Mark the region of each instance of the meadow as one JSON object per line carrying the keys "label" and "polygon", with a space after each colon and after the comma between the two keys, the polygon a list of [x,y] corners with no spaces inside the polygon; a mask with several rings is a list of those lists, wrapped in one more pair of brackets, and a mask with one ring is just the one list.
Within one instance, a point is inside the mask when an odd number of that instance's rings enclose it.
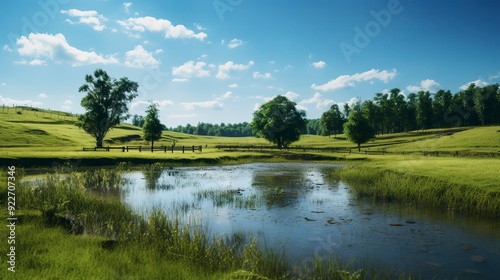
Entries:
{"label": "meadow", "polygon": [[[202,145],[203,152],[194,152],[128,151],[82,151],[82,147],[94,147],[94,139],[75,126],[76,116],[64,112],[34,111],[27,108],[8,108],[0,111],[0,160],[2,168],[2,182],[6,180],[6,166],[15,165],[28,167],[44,167],[47,172],[58,174],[69,171],[75,171],[84,166],[116,166],[157,163],[163,166],[227,164],[261,161],[317,160],[324,162],[342,162],[348,165],[332,177],[336,176],[349,183],[359,195],[381,200],[397,201],[472,215],[500,220],[500,126],[430,130],[381,135],[363,145],[361,152],[355,151],[356,145],[346,140],[343,135],[332,137],[305,135],[292,146],[311,147],[329,147],[353,149],[352,153],[341,153],[293,150],[287,151],[227,151],[216,149],[215,145],[269,145],[265,140],[251,137],[234,138],[190,135],[166,131],[157,145],[170,145],[175,141],[177,146]],[[41,189],[20,185],[17,189],[20,223],[17,233],[19,237],[18,252],[33,252],[19,258],[18,268],[23,269],[20,279],[97,278],[119,279],[125,276],[129,278],[169,279],[288,279],[298,277],[292,272],[299,269],[275,252],[262,252],[252,243],[239,248],[238,239],[210,241],[206,235],[188,228],[179,228],[175,220],[159,212],[144,220],[117,200],[98,197],[86,191],[88,184],[75,172],[71,184],[54,174],[51,183]],[[128,124],[122,124],[110,131],[104,141],[104,146],[149,145],[141,139],[142,129]],[[367,277],[363,271],[349,271],[349,266],[341,266],[332,261],[326,268],[319,263],[307,278],[330,279],[363,279]],[[86,233],[79,236],[64,226],[67,212],[89,218],[82,221]],[[113,189],[116,174],[103,174]],[[2,205],[6,205],[6,184],[2,183],[1,191]],[[439,156],[424,156],[423,151],[438,152]],[[2,268],[0,279],[11,273]],[[383,151],[387,154],[373,154],[368,152]],[[98,219],[91,219],[96,213],[101,213]],[[384,280],[384,273],[374,273]],[[9,235],[4,227],[1,234]],[[110,240],[119,239],[119,244]],[[6,212],[0,216],[6,218]]]}

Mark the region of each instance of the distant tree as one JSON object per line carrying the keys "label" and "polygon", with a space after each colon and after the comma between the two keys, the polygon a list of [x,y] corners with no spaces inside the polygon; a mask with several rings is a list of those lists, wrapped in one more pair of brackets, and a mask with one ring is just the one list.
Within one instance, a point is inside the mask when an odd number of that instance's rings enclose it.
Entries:
{"label": "distant tree", "polygon": [[433,119],[432,103],[432,99],[429,91],[419,91],[418,94],[416,114],[418,128],[421,129],[428,129],[432,127]]}
{"label": "distant tree", "polygon": [[254,114],[253,120],[251,124],[254,132],[259,136],[275,144],[280,148],[286,147],[291,143],[300,139],[301,132],[305,130],[307,121],[305,112],[296,108],[296,104],[283,96],[278,96],[270,101],[262,105]]}
{"label": "distant tree", "polygon": [[367,118],[363,114],[361,105],[358,101],[352,108],[349,116],[347,121],[344,125],[344,133],[350,141],[358,145],[358,151],[360,151],[361,144],[365,143],[371,139],[375,137],[375,130],[370,124]]}
{"label": "distant tree", "polygon": [[131,81],[124,77],[119,80],[111,79],[105,71],[101,69],[94,70],[94,75],[86,75],[85,78],[86,83],[79,88],[79,92],[85,92],[88,94],[82,98],[81,105],[87,112],[78,116],[78,121],[76,125],[96,138],[96,147],[102,147],[103,140],[108,131],[112,128],[130,117],[128,113],[128,103],[137,96],[138,83]]}
{"label": "distant tree", "polygon": [[143,127],[145,121],[144,117],[136,114],[132,117],[132,125],[140,127]]}
{"label": "distant tree", "polygon": [[320,126],[324,132],[326,132],[329,137],[333,133],[335,138],[337,133],[341,132],[343,128],[343,124],[345,121],[343,116],[337,104],[333,104],[328,111],[324,112],[321,117],[320,122]]}
{"label": "distant tree", "polygon": [[151,152],[153,152],[154,142],[155,141],[160,139],[162,134],[163,127],[159,119],[159,115],[158,104],[151,102],[146,111],[146,115],[144,125],[143,127],[144,139],[151,142]]}

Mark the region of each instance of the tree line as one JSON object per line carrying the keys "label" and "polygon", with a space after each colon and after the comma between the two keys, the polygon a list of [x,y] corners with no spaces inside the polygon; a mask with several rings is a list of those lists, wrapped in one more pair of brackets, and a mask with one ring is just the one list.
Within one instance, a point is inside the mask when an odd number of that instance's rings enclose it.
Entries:
{"label": "tree line", "polygon": [[[428,91],[420,91],[416,93],[411,93],[406,96],[402,94],[400,89],[396,88],[392,89],[387,93],[377,93],[373,99],[360,102],[361,110],[376,134],[383,134],[435,128],[445,128],[465,126],[491,125],[500,123],[500,92],[498,83],[481,87],[471,83],[467,88],[453,94],[448,90],[438,90],[435,94]],[[340,112],[338,106],[334,104],[328,111],[323,114],[320,120],[318,134],[328,135],[342,132],[343,124],[347,119],[351,108],[346,104],[344,108],[344,112]]]}
{"label": "tree line", "polygon": [[[379,134],[384,134],[424,129],[500,124],[500,92],[499,83],[482,87],[472,84],[453,95],[449,90],[440,90],[435,93],[424,91],[402,95],[400,89],[394,88],[386,93],[376,93],[372,100],[359,101],[352,106],[345,104],[341,110],[337,104],[332,105],[329,110],[323,113],[320,119],[306,120],[306,111],[298,110],[295,103],[282,96],[277,96],[254,112],[252,123],[220,124],[199,123],[195,126],[188,125],[169,128],[160,123],[158,105],[151,102],[146,111],[146,118],[135,114],[132,119],[132,124],[143,128],[145,139],[153,145],[154,141],[159,139],[163,130],[175,131],[189,134],[233,137],[250,136],[261,137],[283,148],[300,139],[301,134],[333,135],[344,133],[348,139],[359,145]],[[103,69],[97,69],[93,74],[85,76],[85,84],[80,87],[78,91],[88,93],[81,99],[81,104],[88,112],[79,116],[76,125],[95,137],[97,147],[101,147],[103,139],[110,129],[129,118],[128,105],[137,95],[138,84],[124,77],[118,80],[111,78]]]}

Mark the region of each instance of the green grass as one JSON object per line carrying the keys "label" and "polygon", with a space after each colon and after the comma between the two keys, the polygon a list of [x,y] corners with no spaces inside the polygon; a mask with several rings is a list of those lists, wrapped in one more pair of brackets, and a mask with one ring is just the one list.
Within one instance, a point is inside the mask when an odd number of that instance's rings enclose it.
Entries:
{"label": "green grass", "polygon": [[[119,195],[96,195],[93,191],[97,189],[111,194],[120,188],[123,182],[117,169],[96,170],[67,174],[62,169],[33,185],[24,183],[16,183],[16,215],[19,219],[16,226],[16,279],[300,279],[293,269],[298,267],[289,264],[284,256],[259,249],[255,240],[249,243],[242,243],[241,233],[235,233],[232,238],[215,239],[192,227],[180,226],[178,220],[160,211],[153,211],[147,220],[132,211],[119,200]],[[326,279],[358,279],[359,272],[350,278],[351,274],[338,264],[330,262],[328,270],[324,271],[320,268],[310,270],[311,275],[321,275]],[[2,204],[7,196],[6,170],[2,170],[0,177],[4,183],[0,189]],[[2,268],[0,275],[2,279],[10,278],[12,272]],[[22,169],[16,173],[17,182],[22,178]],[[1,231],[4,236],[8,235],[8,227],[2,227]],[[7,251],[7,242],[1,245],[3,251]],[[310,279],[309,274],[303,274],[304,279]],[[5,211],[0,217],[6,219]],[[75,222],[68,222],[71,217]]]}
{"label": "green grass", "polygon": [[414,204],[423,209],[429,207],[498,219],[500,218],[500,190],[499,186],[500,176],[498,170],[500,159],[484,159],[474,158],[464,159],[447,157],[441,158],[431,157],[401,156],[368,161],[357,165],[349,166],[340,171],[341,178],[353,186],[359,195],[370,196],[380,199],[397,201]]}

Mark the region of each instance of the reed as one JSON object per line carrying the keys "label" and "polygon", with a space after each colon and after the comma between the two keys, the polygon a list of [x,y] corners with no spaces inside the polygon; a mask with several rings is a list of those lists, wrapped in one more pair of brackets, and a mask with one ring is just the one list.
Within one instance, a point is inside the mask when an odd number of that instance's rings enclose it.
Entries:
{"label": "reed", "polygon": [[[93,191],[97,187],[105,190],[118,188],[124,182],[119,179],[119,169],[107,169],[106,170],[64,173],[60,171],[46,175],[45,179],[36,181],[21,181],[17,187],[16,194],[19,199],[19,212],[23,222],[19,227],[19,235],[23,237],[18,249],[23,255],[18,264],[21,269],[17,276],[26,279],[52,279],[56,278],[73,279],[94,279],[98,278],[115,279],[131,278],[150,279],[295,279],[292,271],[293,265],[288,262],[285,255],[261,249],[255,238],[246,243],[247,238],[239,232],[228,238],[215,238],[192,226],[182,226],[177,218],[169,216],[159,210],[152,211],[146,219],[133,211],[119,200],[119,196],[109,195],[102,196]],[[101,178],[109,180],[107,186],[99,183]],[[0,192],[5,198],[6,190],[2,186]],[[0,274],[0,278],[7,277],[5,269]],[[346,270],[341,275],[350,275],[350,271]]]}
{"label": "reed", "polygon": [[367,196],[382,200],[389,201],[395,200],[400,202],[413,204],[422,209],[429,207],[479,216],[489,217],[499,219],[500,217],[500,192],[494,188],[484,187],[467,184],[461,184],[428,176],[399,172],[392,170],[378,168],[371,164],[360,164],[348,166],[341,170],[341,178],[354,188],[356,192],[359,196]]}

